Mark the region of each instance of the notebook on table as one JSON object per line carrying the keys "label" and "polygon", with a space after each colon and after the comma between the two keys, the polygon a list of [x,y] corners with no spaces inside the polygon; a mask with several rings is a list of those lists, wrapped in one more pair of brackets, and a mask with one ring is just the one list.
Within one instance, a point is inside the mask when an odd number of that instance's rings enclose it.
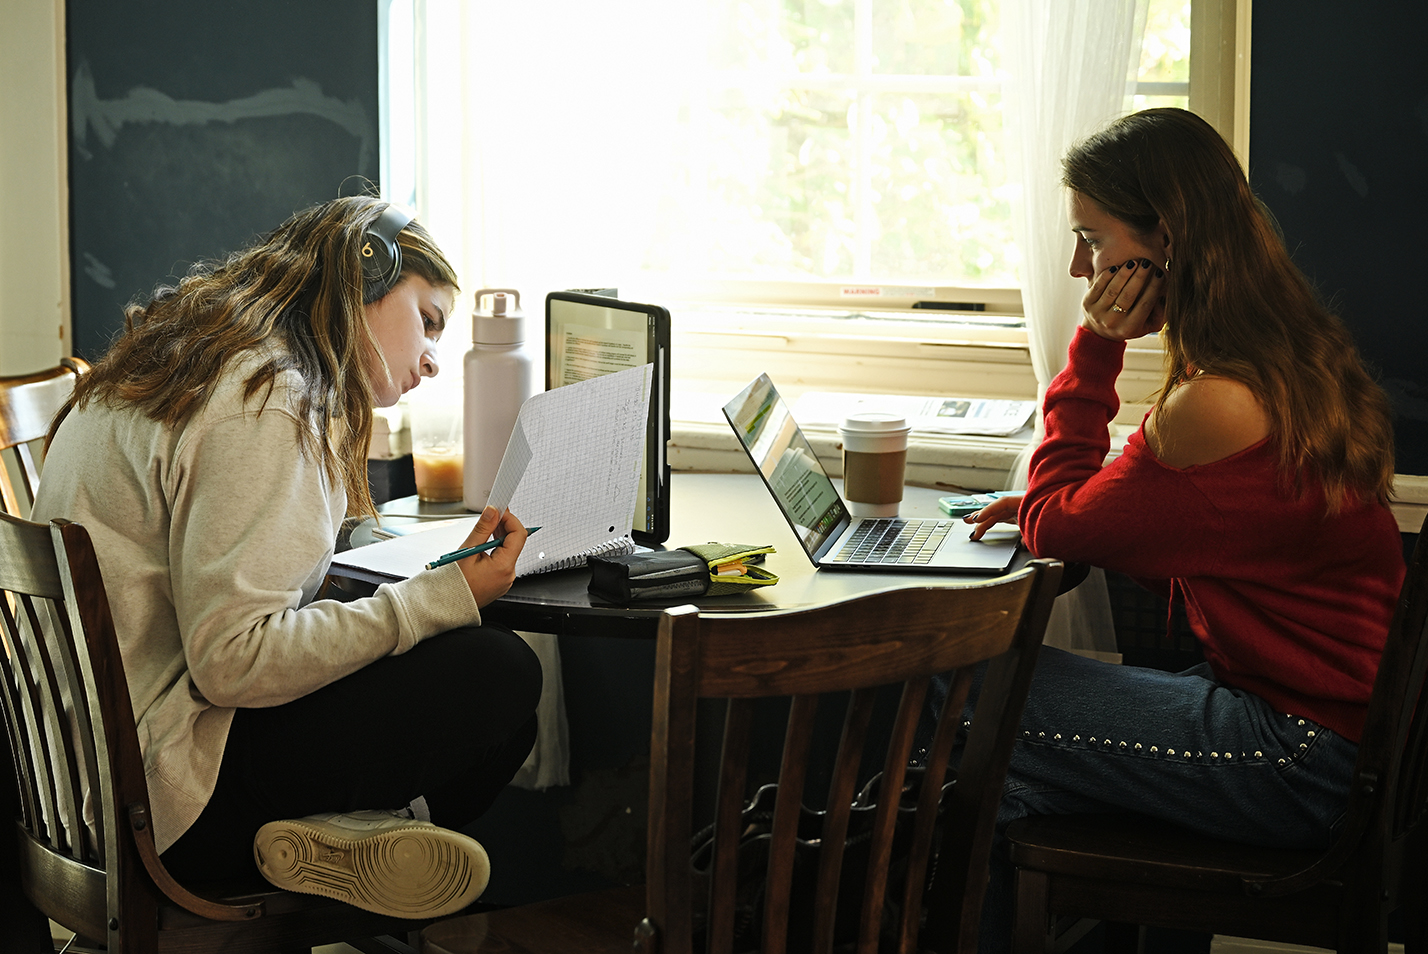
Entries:
{"label": "notebook on table", "polygon": [[[496,476],[488,504],[513,513],[528,526],[541,526],[540,533],[530,538],[516,562],[516,577],[584,565],[589,556],[633,551],[632,526],[638,501],[653,371],[650,363],[536,394],[523,404]],[[348,550],[335,556],[332,564],[387,579],[402,579],[415,575],[428,563],[461,547],[478,518],[474,515],[442,522],[438,527]]]}
{"label": "notebook on table", "polygon": [[959,520],[937,518],[853,517],[769,377],[763,373],[724,406],[724,414],[815,567],[866,571],[1002,573],[1009,569],[1017,553],[1020,539],[1017,531],[996,529],[977,542],[969,539],[969,526]]}

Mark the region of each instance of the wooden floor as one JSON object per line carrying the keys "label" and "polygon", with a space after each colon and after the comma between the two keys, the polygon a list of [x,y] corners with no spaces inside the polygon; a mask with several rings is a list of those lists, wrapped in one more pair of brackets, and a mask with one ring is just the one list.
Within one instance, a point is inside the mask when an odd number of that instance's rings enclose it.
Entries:
{"label": "wooden floor", "polygon": [[[312,954],[362,954],[348,944],[340,943],[331,945],[326,945],[314,948]],[[71,932],[51,921],[51,936],[55,943],[55,949],[60,950],[73,936]],[[66,954],[75,954],[83,950],[71,946]]]}

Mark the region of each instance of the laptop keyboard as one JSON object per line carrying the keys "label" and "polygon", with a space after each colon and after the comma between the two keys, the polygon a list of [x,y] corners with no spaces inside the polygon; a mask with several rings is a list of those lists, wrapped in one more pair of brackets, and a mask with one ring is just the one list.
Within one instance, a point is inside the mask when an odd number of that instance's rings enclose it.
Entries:
{"label": "laptop keyboard", "polygon": [[929,564],[935,553],[952,527],[953,521],[938,519],[918,519],[881,518],[863,520],[837,554],[832,557],[832,561],[853,564]]}

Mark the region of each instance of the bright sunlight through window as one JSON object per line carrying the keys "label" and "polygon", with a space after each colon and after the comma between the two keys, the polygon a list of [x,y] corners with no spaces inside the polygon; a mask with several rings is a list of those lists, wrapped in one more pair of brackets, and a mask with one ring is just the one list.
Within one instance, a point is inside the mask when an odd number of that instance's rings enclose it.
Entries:
{"label": "bright sunlight through window", "polygon": [[[387,15],[386,125],[395,155],[411,140],[413,153],[387,162],[387,194],[416,198],[470,276],[530,288],[725,282],[881,283],[916,287],[1015,288],[1020,257],[1013,239],[1002,130],[999,0],[554,0],[539,4],[473,4],[456,0],[391,0]],[[1185,0],[1151,0],[1135,105],[1187,105],[1191,5]]]}

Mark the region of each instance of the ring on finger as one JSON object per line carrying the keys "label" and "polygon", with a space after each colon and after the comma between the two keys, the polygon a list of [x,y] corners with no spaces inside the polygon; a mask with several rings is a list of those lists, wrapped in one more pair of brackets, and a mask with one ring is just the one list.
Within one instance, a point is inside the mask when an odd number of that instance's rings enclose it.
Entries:
{"label": "ring on finger", "polygon": [[1122,308],[1117,304],[1113,303],[1111,306],[1111,310],[1118,313],[1125,313],[1126,309]]}

